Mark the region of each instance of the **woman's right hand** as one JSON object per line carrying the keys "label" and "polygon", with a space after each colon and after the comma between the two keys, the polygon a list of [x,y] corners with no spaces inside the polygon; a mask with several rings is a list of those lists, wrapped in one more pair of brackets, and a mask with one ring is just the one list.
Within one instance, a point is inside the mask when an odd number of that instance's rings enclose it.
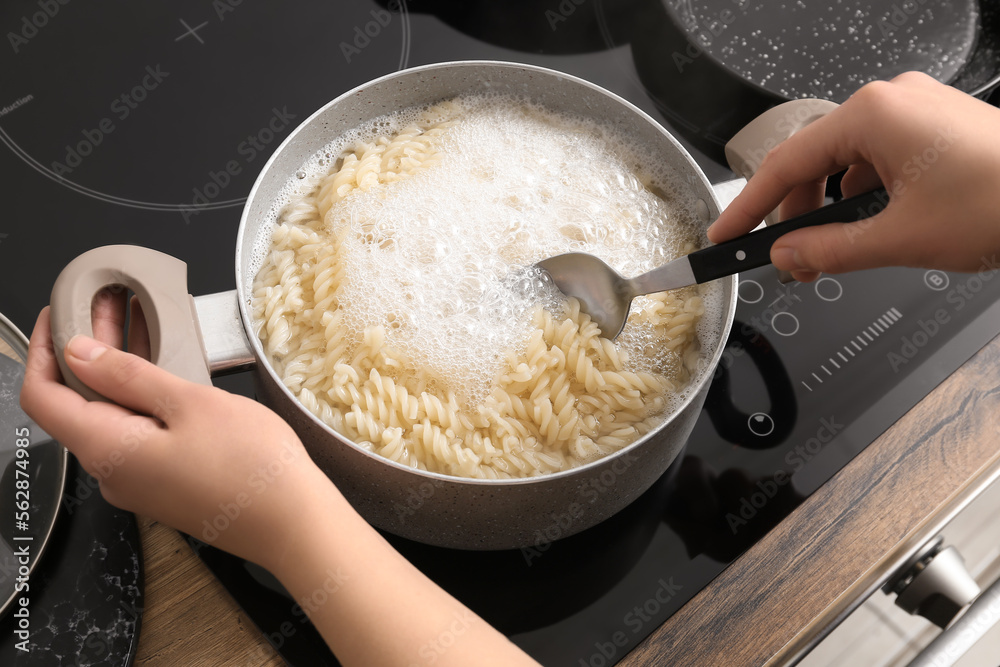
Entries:
{"label": "woman's right hand", "polygon": [[848,168],[841,184],[844,196],[853,196],[884,185],[891,197],[886,210],[868,219],[846,224],[831,224],[792,231],[775,242],[770,257],[777,268],[791,271],[798,280],[812,280],[821,272],[835,273],[883,266],[898,265],[971,272],[996,269],[1000,247],[1000,110],[920,73],[907,73],[887,82],[873,82],[861,88],[839,108],[812,123],[772,150],[745,188],[709,229],[709,239],[718,243],[753,230],[768,213],[779,206],[782,220],[821,206],[827,176]]}

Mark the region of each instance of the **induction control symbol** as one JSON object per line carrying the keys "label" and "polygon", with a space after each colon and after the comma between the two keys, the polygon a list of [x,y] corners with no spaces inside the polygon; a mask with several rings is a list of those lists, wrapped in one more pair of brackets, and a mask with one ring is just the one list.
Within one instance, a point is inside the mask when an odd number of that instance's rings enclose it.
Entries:
{"label": "induction control symbol", "polygon": [[800,324],[798,318],[790,312],[784,311],[776,313],[772,318],[771,327],[775,333],[786,337],[791,336],[798,332]]}
{"label": "induction control symbol", "polygon": [[935,291],[942,291],[948,287],[950,280],[947,274],[938,270],[929,270],[924,275],[924,282],[929,288]]}
{"label": "induction control symbol", "polygon": [[[838,370],[861,352],[879,336],[901,319],[902,315],[898,309],[894,307],[881,315],[846,344],[843,348],[820,365],[819,370],[811,373],[811,377],[815,384],[822,384],[826,378],[833,376],[834,372]],[[800,383],[810,392],[814,391],[813,387],[803,379]]]}
{"label": "induction control symbol", "polygon": [[751,279],[740,280],[737,290],[739,300],[749,304],[759,303],[763,298],[764,294],[764,289],[760,283]]}
{"label": "induction control symbol", "polygon": [[748,428],[753,434],[761,437],[765,437],[771,434],[774,430],[775,426],[773,420],[768,414],[761,412],[756,412],[749,417],[748,422]]}
{"label": "induction control symbol", "polygon": [[814,289],[818,297],[825,301],[831,302],[839,300],[843,294],[843,288],[840,282],[833,278],[827,277],[823,277],[815,282]]}

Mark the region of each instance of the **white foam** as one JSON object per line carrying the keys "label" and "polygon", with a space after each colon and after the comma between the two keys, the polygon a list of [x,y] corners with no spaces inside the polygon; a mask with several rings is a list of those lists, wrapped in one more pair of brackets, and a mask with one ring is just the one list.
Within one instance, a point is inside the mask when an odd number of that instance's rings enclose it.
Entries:
{"label": "white foam", "polygon": [[[684,182],[653,158],[596,123],[557,115],[517,101],[493,97],[463,98],[466,113],[439,138],[440,163],[392,185],[353,192],[337,206],[331,223],[344,243],[347,271],[340,303],[347,325],[357,337],[367,326],[385,326],[388,344],[406,353],[417,365],[430,369],[462,399],[476,404],[489,394],[509,352],[517,352],[531,331],[530,313],[539,302],[556,310],[556,299],[531,268],[539,259],[574,250],[594,254],[626,276],[640,274],[679,256],[687,242],[697,243],[695,197],[674,184]],[[290,198],[315,186],[330,167],[329,160],[360,139],[393,135],[423,112],[423,108],[377,119],[322,150],[302,168],[305,178],[294,176],[271,212],[275,217]],[[709,305],[709,329],[701,328],[702,339],[718,338],[719,308]],[[633,355],[637,370],[652,370],[656,355]],[[265,226],[258,240],[261,258],[269,246],[271,226]]]}

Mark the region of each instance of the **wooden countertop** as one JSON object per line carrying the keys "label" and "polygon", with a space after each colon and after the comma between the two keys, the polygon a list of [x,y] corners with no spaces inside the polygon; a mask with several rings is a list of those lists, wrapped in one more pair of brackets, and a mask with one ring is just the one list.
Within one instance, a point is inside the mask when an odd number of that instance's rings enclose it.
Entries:
{"label": "wooden countertop", "polygon": [[[938,531],[942,524],[1000,472],[1000,336],[973,357],[844,468],[624,659],[622,666],[661,665],[668,656],[671,665],[778,665],[796,656],[876,589],[887,566],[901,561]],[[140,520],[146,569],[146,604],[136,664],[143,667],[186,665],[280,665],[284,664],[216,580],[175,532],[147,520]]]}

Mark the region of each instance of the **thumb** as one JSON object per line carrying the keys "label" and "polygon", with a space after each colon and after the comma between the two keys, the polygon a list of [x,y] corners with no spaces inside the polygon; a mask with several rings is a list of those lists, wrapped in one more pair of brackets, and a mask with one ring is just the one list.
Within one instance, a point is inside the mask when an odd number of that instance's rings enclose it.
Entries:
{"label": "thumb", "polygon": [[779,238],[771,248],[771,259],[776,268],[789,271],[815,271],[833,274],[898,264],[900,260],[898,244],[885,237],[892,226],[886,218],[888,211],[884,211],[876,216],[850,223],[832,223],[795,230]]}
{"label": "thumb", "polygon": [[65,358],[68,365],[79,380],[95,391],[117,404],[143,414],[154,416],[165,422],[175,414],[183,396],[199,385],[184,380],[160,368],[140,357],[120,350],[89,337],[78,335],[70,339],[65,348]]}

